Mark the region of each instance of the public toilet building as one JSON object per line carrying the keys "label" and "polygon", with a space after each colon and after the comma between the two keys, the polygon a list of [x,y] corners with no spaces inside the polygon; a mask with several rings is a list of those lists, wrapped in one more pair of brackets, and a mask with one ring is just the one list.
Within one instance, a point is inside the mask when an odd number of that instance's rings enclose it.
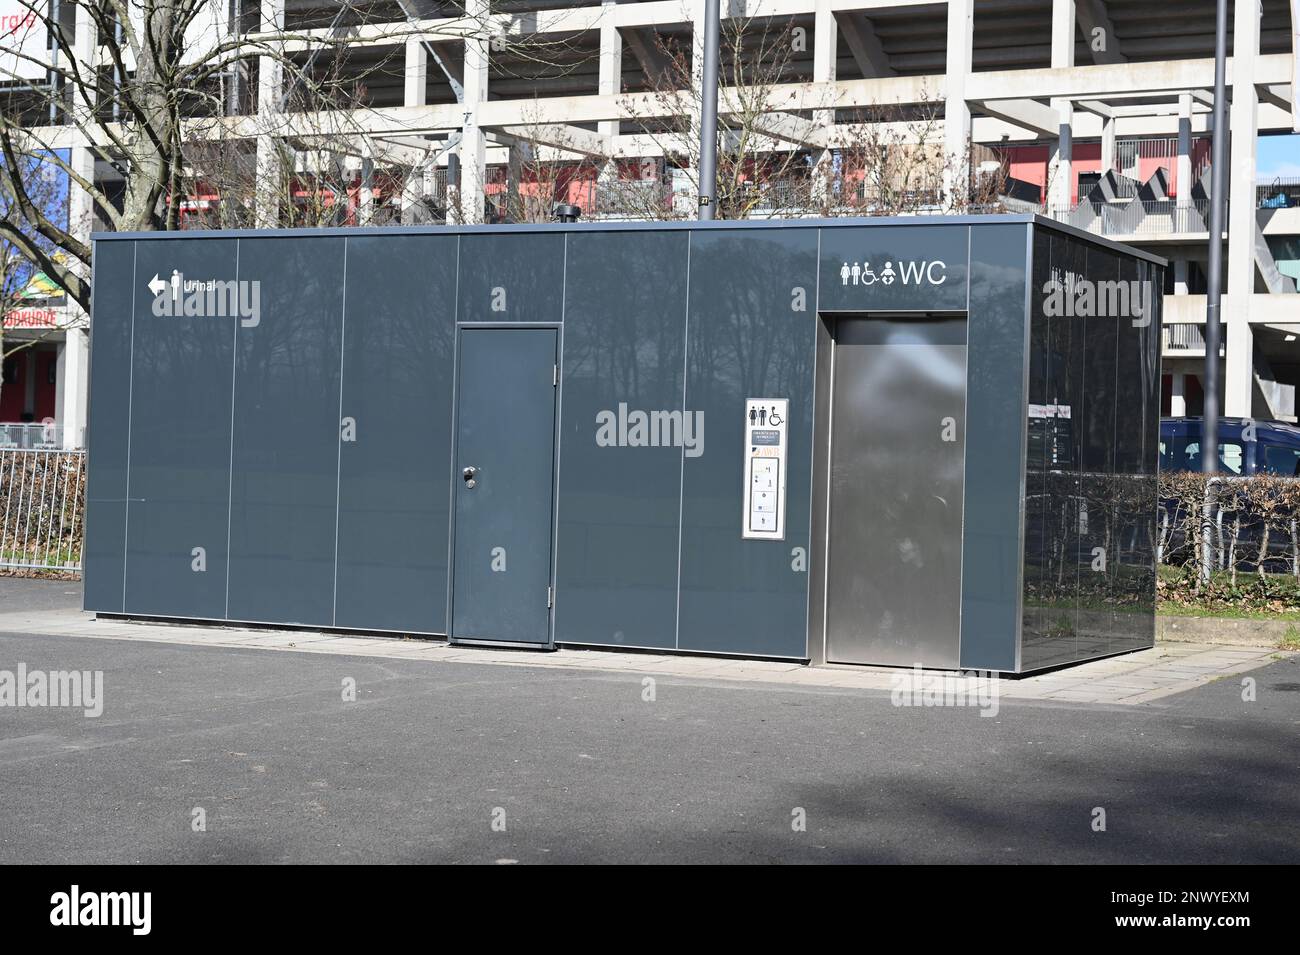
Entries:
{"label": "public toilet building", "polygon": [[823,662],[1026,672],[1153,645],[1162,260],[1031,215],[928,218],[599,224],[96,235],[95,242],[84,606],[99,614],[444,636],[459,644],[636,648]]}

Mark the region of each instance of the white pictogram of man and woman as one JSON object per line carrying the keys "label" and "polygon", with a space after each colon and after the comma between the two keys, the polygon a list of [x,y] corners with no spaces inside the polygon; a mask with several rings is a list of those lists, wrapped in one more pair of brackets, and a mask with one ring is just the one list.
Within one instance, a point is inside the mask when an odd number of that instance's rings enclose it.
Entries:
{"label": "white pictogram of man and woman", "polygon": [[864,285],[869,286],[878,281],[890,286],[895,280],[896,276],[892,262],[888,260],[878,276],[872,269],[869,262],[844,262],[840,271],[842,285]]}

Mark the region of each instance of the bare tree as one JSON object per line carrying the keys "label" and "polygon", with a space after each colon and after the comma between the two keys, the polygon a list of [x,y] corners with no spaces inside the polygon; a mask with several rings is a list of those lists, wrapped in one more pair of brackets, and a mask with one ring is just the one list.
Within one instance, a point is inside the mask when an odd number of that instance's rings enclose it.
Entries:
{"label": "bare tree", "polygon": [[[829,99],[780,109],[782,86],[798,80],[793,61],[797,31],[793,22],[737,17],[724,21],[721,36],[721,69],[716,216],[728,219],[795,216],[893,215],[925,212],[994,211],[1006,179],[1005,167],[991,149],[969,145],[961,156],[944,151],[943,102],[928,94],[917,104],[880,104],[856,110],[836,108]],[[669,67],[652,82],[652,108],[628,111],[664,156],[664,172],[657,177],[659,188],[618,186],[615,207],[635,218],[687,218],[695,216],[694,204],[670,201],[671,177],[687,181],[697,195],[700,144],[697,123],[702,97],[693,57],[671,40],[660,37],[656,41]],[[969,186],[954,197],[944,194],[943,184],[947,173]]]}
{"label": "bare tree", "polygon": [[[18,157],[51,148],[61,128],[71,127],[100,163],[110,163],[120,176],[120,188],[106,189],[94,174],[57,155],[53,159],[74,186],[89,196],[94,216],[115,232],[249,225],[258,202],[279,210],[278,225],[341,225],[372,216],[376,192],[391,199],[401,191],[401,180],[427,161],[370,134],[368,80],[377,74],[400,75],[402,65],[393,63],[418,27],[392,22],[392,3],[342,0],[332,21],[311,30],[257,32],[261,25],[242,21],[224,29],[225,0],[59,0],[16,0],[51,37],[55,63],[16,45],[0,59],[0,80],[12,84],[0,97],[0,152],[4,153],[3,182],[14,202],[15,214],[0,221],[0,236],[59,284],[78,305],[88,309],[90,249],[84,230],[53,220],[39,207]],[[500,49],[511,23],[476,3],[473,14],[460,7],[438,27],[441,40],[490,39]],[[508,36],[511,63],[560,60],[557,47],[566,43],[516,30]],[[380,21],[385,54],[360,58],[354,40],[359,27]],[[418,17],[416,0],[397,0],[405,17]],[[48,83],[22,78],[33,67],[47,69]],[[271,103],[256,104],[258,84],[274,90]],[[73,35],[66,25],[75,20],[94,35]],[[424,158],[442,148],[430,140]]]}
{"label": "bare tree", "polygon": [[[62,290],[54,287],[52,283],[15,244],[6,240],[4,231],[0,231],[0,365],[20,352],[40,344],[54,330],[53,323],[40,323],[18,337],[6,337],[6,322],[36,301],[44,301],[58,296]],[[37,153],[16,157],[29,184],[28,198],[49,216],[59,220],[67,215],[67,194],[59,187],[59,178],[46,153]],[[17,225],[23,218],[14,197],[7,187],[7,179],[0,179],[0,222]],[[32,241],[48,251],[52,258],[60,255],[48,241],[38,237]],[[3,374],[0,374],[0,394],[3,390]]]}

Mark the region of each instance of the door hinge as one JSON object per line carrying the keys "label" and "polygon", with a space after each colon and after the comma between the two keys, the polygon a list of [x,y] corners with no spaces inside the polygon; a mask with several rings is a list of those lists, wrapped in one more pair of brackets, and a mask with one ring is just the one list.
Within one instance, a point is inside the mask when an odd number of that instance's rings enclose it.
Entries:
{"label": "door hinge", "polygon": [[558,364],[553,364],[553,387],[558,386]]}
{"label": "door hinge", "polygon": [[553,604],[552,597],[552,587],[548,585],[547,590],[547,607],[551,608]]}

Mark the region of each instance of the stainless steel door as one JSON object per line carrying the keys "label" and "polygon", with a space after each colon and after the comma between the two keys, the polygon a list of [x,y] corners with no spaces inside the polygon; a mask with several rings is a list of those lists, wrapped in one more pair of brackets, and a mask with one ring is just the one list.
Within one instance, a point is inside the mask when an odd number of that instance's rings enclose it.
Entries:
{"label": "stainless steel door", "polygon": [[832,395],[826,621],[827,658],[830,662],[957,668],[959,653],[966,376],[966,320],[920,316],[916,318],[842,319],[836,325]]}
{"label": "stainless steel door", "polygon": [[551,573],[554,461],[556,332],[555,328],[463,328],[459,334],[454,544],[451,639],[533,645],[550,644],[549,586]]}

